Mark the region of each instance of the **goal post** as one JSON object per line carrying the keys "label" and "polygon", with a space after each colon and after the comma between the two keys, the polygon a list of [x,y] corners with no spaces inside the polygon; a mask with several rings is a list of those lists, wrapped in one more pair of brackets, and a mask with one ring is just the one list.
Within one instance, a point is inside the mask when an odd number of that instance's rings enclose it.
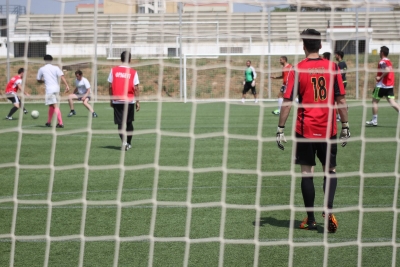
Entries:
{"label": "goal post", "polygon": [[269,98],[270,94],[268,88],[265,83],[268,83],[268,63],[271,59],[269,55],[241,54],[243,45],[239,47],[227,47],[225,51],[233,52],[237,51],[240,53],[208,54],[184,54],[183,67],[184,71],[183,88],[183,99],[185,103],[189,101],[239,101],[243,88],[244,72],[246,67],[246,63],[249,59],[257,74],[256,90],[260,98]]}
{"label": "goal post", "polygon": [[[399,1],[383,0],[353,1],[329,1],[289,0],[275,1],[205,0],[194,2],[131,0],[95,0],[96,7],[78,4],[76,14],[67,14],[66,7],[79,3],[74,0],[51,1],[58,7],[50,16],[32,9],[41,1],[26,0],[28,12],[7,18],[0,3],[0,68],[14,78],[23,67],[22,87],[28,95],[21,95],[21,102],[28,111],[26,116],[17,98],[4,94],[9,79],[2,75],[0,137],[2,141],[0,163],[0,266],[219,266],[400,266],[400,117],[393,102],[399,103],[400,85]],[[305,107],[294,101],[284,129],[287,140],[284,151],[277,147],[278,97],[282,84],[282,56],[294,67],[305,58],[300,32],[312,27],[321,33],[322,48],[319,53],[330,52],[332,62],[336,50],[343,51],[347,69],[346,99],[348,106],[351,137],[345,147],[338,145],[336,167],[338,182],[333,209],[340,225],[335,234],[328,233],[327,216],[321,217],[327,203],[323,190],[325,175],[328,181],[333,177],[316,158],[312,181],[315,186],[315,215],[318,231],[305,231],[299,227],[307,214],[303,199],[301,167],[295,163],[297,110]],[[109,69],[121,65],[120,53],[127,50],[133,55],[129,67],[135,69],[139,79],[139,105],[125,105],[133,122],[118,121],[123,109],[110,103]],[[46,105],[46,86],[36,80],[39,69],[47,64],[42,58],[47,54],[53,55],[53,65],[59,66],[70,88],[76,88],[76,70],[81,70],[90,83],[91,99],[84,103],[65,91],[66,86],[62,81],[57,108]],[[383,45],[388,48],[394,76],[394,101],[382,98],[378,105],[379,115],[374,114],[376,101],[372,99]],[[258,101],[248,92],[245,101],[241,101],[247,60],[257,73],[256,88]],[[327,95],[326,76],[317,79],[314,75],[310,80],[315,101]],[[309,72],[321,74],[322,70],[310,68]],[[28,115],[34,110],[39,112],[39,117]],[[341,134],[341,119],[336,133]],[[337,147],[329,146],[327,154]],[[335,142],[328,137],[322,141]]]}

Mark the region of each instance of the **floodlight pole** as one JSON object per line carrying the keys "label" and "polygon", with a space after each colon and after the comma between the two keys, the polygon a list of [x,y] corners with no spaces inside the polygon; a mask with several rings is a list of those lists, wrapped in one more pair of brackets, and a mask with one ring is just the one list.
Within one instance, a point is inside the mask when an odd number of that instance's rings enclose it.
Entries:
{"label": "floodlight pole", "polygon": [[[94,91],[94,101],[97,102],[98,98],[97,78],[97,46],[98,32],[97,27],[94,27],[94,60],[93,69],[96,70],[94,73],[93,77]],[[95,0],[94,3],[95,4],[94,9],[94,25],[97,25],[98,15],[98,0]]]}
{"label": "floodlight pole", "polygon": [[9,0],[6,1],[6,2],[7,22],[7,81],[11,80],[10,79],[10,49],[9,32],[10,27],[9,24],[10,21],[9,16]]}
{"label": "floodlight pole", "polygon": [[359,67],[359,49],[358,32],[358,22],[359,24],[358,15],[358,8],[357,6],[355,10],[356,12],[356,34],[355,38],[356,38],[355,42],[356,50],[356,99],[359,99]]}
{"label": "floodlight pole", "polygon": [[[270,76],[271,72],[271,9],[268,5],[267,10],[268,8],[268,73]],[[271,86],[271,80],[272,79],[268,78],[268,98],[271,98],[271,91],[272,93]]]}
{"label": "floodlight pole", "polygon": [[182,101],[183,83],[183,78],[182,59],[182,2],[179,2],[178,6],[179,6],[179,45],[178,51],[180,62],[180,101]]}

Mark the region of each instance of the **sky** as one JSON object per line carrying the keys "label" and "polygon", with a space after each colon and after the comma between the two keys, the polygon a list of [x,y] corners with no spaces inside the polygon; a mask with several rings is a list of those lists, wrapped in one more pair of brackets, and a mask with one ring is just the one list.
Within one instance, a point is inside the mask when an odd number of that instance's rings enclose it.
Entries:
{"label": "sky", "polygon": [[[31,2],[30,13],[35,14],[61,14],[62,2],[65,2],[64,14],[75,14],[75,9],[76,5],[81,4],[91,4],[95,2],[95,0],[8,0],[10,5],[21,5],[26,7],[29,13],[27,3]],[[261,9],[259,7],[243,4],[239,4],[235,3],[233,12],[260,12]],[[351,0],[354,2],[360,1],[364,3],[367,2],[374,2],[383,5],[391,3],[395,3],[399,4],[399,0]],[[286,3],[288,0],[264,0],[267,1],[277,3]],[[6,5],[7,0],[0,0],[0,5]],[[380,11],[384,11],[387,9],[380,10],[371,8],[371,10]],[[103,0],[98,0],[99,3],[103,3]],[[253,2],[261,2],[259,0]]]}
{"label": "sky", "polygon": [[[30,0],[31,6],[30,9],[30,13],[35,14],[60,14],[61,12],[62,4],[60,0]],[[90,4],[94,3],[94,0],[65,0],[65,5],[64,14],[75,14],[75,9],[76,5],[81,4]],[[259,12],[260,8],[253,6],[242,4],[234,4],[234,12]],[[27,4],[29,0],[9,0],[9,5],[18,5],[25,6],[28,13],[28,8]],[[0,0],[0,5],[6,5],[7,0]],[[99,0],[98,3],[103,3],[103,0]]]}
{"label": "sky", "polygon": [[[61,14],[62,2],[58,0],[8,0],[10,5],[18,5],[25,6],[29,13],[27,5],[29,1],[31,4],[30,9],[30,13],[35,14]],[[75,9],[76,5],[81,4],[87,4],[94,3],[94,0],[65,0],[65,7],[64,14],[75,14]],[[0,5],[6,5],[7,0],[0,0]],[[99,3],[103,3],[103,0],[99,0]]]}

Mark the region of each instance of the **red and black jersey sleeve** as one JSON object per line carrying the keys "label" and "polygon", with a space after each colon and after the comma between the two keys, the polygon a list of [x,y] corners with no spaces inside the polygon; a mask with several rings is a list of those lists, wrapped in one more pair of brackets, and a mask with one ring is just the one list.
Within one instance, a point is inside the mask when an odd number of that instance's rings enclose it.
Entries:
{"label": "red and black jersey sleeve", "polygon": [[335,100],[335,96],[345,95],[345,91],[340,71],[338,67],[334,62],[319,58],[306,58],[297,64],[295,68],[290,71],[288,75],[288,81],[284,95],[284,99],[293,100],[297,96],[299,100],[296,123],[296,132],[307,138],[321,138],[330,137],[336,135]]}

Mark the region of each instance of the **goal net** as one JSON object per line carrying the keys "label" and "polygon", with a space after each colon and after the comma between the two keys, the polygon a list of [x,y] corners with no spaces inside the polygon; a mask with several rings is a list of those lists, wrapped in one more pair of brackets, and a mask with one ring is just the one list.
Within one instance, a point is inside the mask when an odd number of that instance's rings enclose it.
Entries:
{"label": "goal net", "polygon": [[[399,1],[382,0],[378,1],[204,1],[196,2],[112,0],[94,1],[43,0],[43,10],[36,10],[37,1],[27,0],[24,6],[0,4],[0,67],[3,71],[0,110],[6,119],[0,120],[1,155],[0,160],[0,266],[399,266],[399,175],[400,149],[399,114],[393,108],[398,103],[400,70]],[[294,103],[285,126],[286,142],[284,152],[277,147],[276,134],[279,117],[272,113],[278,106],[278,95],[283,82],[281,57],[294,66],[305,58],[300,32],[310,27],[319,31],[322,39],[320,53],[330,52],[332,61],[338,63],[334,52],[343,51],[346,65],[346,92],[351,136],[346,147],[338,145],[336,170],[338,181],[333,210],[339,225],[336,233],[328,233],[328,221],[320,215],[326,211],[322,177],[327,176],[318,160],[314,170],[316,231],[306,231],[298,227],[307,216],[302,195],[300,166],[294,164],[296,143],[295,130],[298,103]],[[121,64],[120,57],[123,50],[132,53],[130,67],[138,71],[141,109],[134,112],[132,148],[128,150],[118,134],[126,135],[125,124],[120,131],[114,123],[114,109],[110,106],[109,77],[110,69]],[[58,103],[64,128],[57,128],[58,121],[55,115],[49,119],[50,109],[45,105],[46,85],[37,82],[38,70],[46,64],[42,59],[47,53],[53,56],[52,64],[60,67],[71,90],[66,93],[63,81]],[[375,87],[380,51],[383,46],[388,47],[394,75],[394,101],[379,101],[377,127],[365,125],[373,113],[372,94]],[[5,90],[9,80],[17,75],[20,68],[24,68],[22,87],[28,95],[18,94],[27,114],[20,108],[11,114],[14,105]],[[82,102],[81,95],[73,96],[78,69],[90,84],[90,102]],[[249,90],[243,97],[243,85],[248,60],[256,73],[256,99]],[[40,112],[36,120],[30,115],[33,110]],[[42,14],[47,6],[52,14]]]}

